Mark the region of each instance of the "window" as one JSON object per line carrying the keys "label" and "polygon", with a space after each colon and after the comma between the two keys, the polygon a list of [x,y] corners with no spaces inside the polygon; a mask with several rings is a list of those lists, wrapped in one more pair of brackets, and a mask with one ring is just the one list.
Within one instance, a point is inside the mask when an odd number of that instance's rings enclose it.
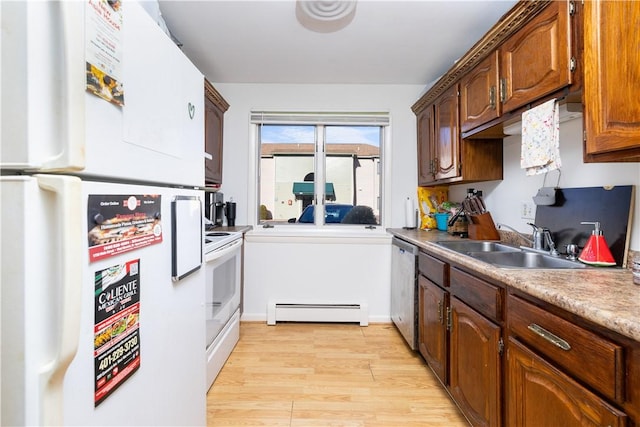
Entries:
{"label": "window", "polygon": [[314,224],[318,226],[343,226],[347,224],[380,225],[382,201],[382,149],[388,123],[388,115],[384,113],[362,114],[327,114],[269,113],[253,112],[251,121],[256,128],[259,156],[258,169],[258,223],[264,225],[277,225]]}

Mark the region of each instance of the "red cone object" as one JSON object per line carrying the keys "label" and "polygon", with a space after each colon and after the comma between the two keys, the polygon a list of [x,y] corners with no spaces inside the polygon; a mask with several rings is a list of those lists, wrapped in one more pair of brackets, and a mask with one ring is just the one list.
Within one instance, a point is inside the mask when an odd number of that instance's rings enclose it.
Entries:
{"label": "red cone object", "polygon": [[582,263],[598,266],[615,266],[616,263],[609,249],[603,234],[599,229],[600,223],[586,223],[589,224],[595,224],[595,229],[586,244],[578,258]]}

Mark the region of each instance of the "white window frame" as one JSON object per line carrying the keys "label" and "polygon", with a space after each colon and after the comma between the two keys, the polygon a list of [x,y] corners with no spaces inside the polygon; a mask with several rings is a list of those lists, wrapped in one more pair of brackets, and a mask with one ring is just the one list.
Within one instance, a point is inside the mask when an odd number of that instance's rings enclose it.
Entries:
{"label": "white window frame", "polygon": [[[255,231],[260,230],[272,234],[283,233],[290,235],[320,234],[325,235],[335,234],[339,236],[351,235],[355,236],[384,234],[388,217],[391,211],[389,191],[391,187],[391,175],[390,171],[391,159],[391,118],[389,112],[289,112],[267,111],[251,111],[249,120],[250,132],[250,151],[249,182],[253,183],[253,191],[248,192],[248,204],[253,207],[249,220]],[[324,208],[315,210],[315,224],[298,224],[294,226],[287,224],[263,226],[260,222],[259,216],[260,192],[260,128],[261,124],[304,125],[381,126],[382,132],[380,144],[381,152],[381,171],[382,175],[380,193],[381,200],[379,224],[368,228],[364,225],[356,224],[342,224],[338,225],[324,224]],[[322,180],[316,178],[316,195],[324,193],[324,189],[320,183],[324,183],[324,175]],[[320,171],[324,174],[324,168],[316,164],[316,174]],[[315,162],[320,161],[318,157],[314,155]]]}

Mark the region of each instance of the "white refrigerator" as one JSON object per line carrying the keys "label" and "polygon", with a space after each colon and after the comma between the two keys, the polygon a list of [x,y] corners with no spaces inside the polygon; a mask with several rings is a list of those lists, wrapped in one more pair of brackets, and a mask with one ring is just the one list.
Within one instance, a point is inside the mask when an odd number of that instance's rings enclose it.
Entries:
{"label": "white refrigerator", "polygon": [[0,425],[206,425],[205,327],[202,210],[204,175],[204,77],[135,1],[88,0],[68,2],[0,2],[2,33],[1,89],[2,93],[0,162],[1,304],[1,388]]}

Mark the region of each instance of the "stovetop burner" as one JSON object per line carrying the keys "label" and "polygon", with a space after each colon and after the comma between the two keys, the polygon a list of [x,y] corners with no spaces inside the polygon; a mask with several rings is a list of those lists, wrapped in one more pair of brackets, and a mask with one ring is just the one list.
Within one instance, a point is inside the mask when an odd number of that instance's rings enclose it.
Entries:
{"label": "stovetop burner", "polygon": [[204,238],[205,248],[205,253],[207,253],[217,249],[237,239],[242,238],[242,233],[238,232],[223,232],[207,231]]}

